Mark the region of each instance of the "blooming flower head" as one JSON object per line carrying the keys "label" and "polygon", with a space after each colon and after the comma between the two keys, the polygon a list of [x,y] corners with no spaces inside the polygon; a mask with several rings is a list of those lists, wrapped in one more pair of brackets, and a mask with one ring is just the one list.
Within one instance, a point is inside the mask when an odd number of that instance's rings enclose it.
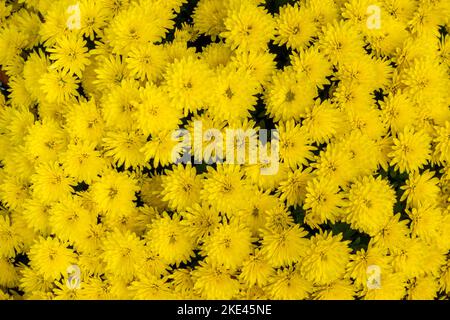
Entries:
{"label": "blooming flower head", "polygon": [[24,218],[28,225],[30,227],[44,236],[50,235],[50,226],[48,221],[50,213],[51,205],[44,202],[38,199],[27,199],[24,204],[23,207]]}
{"label": "blooming flower head", "polygon": [[107,132],[105,137],[103,139],[105,152],[105,156],[111,156],[118,167],[123,165],[126,168],[144,166],[146,163],[145,154],[141,150],[144,146],[146,142],[146,137],[140,132],[136,130],[124,131]]}
{"label": "blooming flower head", "polygon": [[313,179],[313,175],[310,169],[302,170],[304,171],[298,169],[293,172],[289,172],[286,180],[281,182],[278,188],[278,192],[282,201],[286,200],[288,205],[298,206],[302,204],[305,198],[306,194],[306,187],[309,181]]}
{"label": "blooming flower head", "polygon": [[195,280],[194,288],[200,295],[203,299],[230,299],[237,295],[239,291],[239,282],[233,276],[233,272],[222,265],[218,265],[208,261],[202,261],[198,267],[193,272],[194,282]]}
{"label": "blooming flower head", "polygon": [[141,80],[145,80],[154,81],[161,77],[163,70],[165,66],[166,59],[163,48],[149,43],[147,43],[132,48],[130,51],[126,60],[127,66],[130,71],[130,75],[136,77]]}
{"label": "blooming flower head", "polygon": [[316,149],[315,147],[310,145],[310,138],[304,127],[297,126],[294,121],[289,121],[284,123],[280,123],[278,126],[279,133],[280,155],[281,159],[293,169],[296,169],[298,165],[306,165],[309,160],[313,158],[313,154],[312,151]]}
{"label": "blooming flower head", "polygon": [[208,0],[199,2],[195,9],[193,16],[194,24],[199,31],[200,32],[213,37],[217,37],[219,34],[225,30],[224,20],[227,14],[226,7],[226,1]]}
{"label": "blooming flower head", "polygon": [[271,278],[271,284],[269,288],[270,292],[274,299],[293,300],[306,299],[313,290],[311,282],[304,278],[299,270],[295,268],[286,268],[277,270],[276,274]]}
{"label": "blooming flower head", "polygon": [[430,276],[425,276],[416,278],[414,282],[408,287],[407,300],[432,300],[436,297],[436,293],[438,290],[438,283],[434,277]]}
{"label": "blooming flower head", "polygon": [[228,66],[231,60],[232,55],[233,51],[222,43],[212,43],[205,48],[202,53],[202,58],[204,58],[210,68],[218,70]]}
{"label": "blooming flower head", "polygon": [[59,103],[72,101],[80,95],[77,90],[80,81],[68,70],[49,68],[47,72],[40,78],[39,82],[42,91],[46,93],[46,100],[50,103]]}
{"label": "blooming flower head", "polygon": [[324,223],[328,220],[332,222],[336,221],[336,219],[340,217],[342,212],[342,208],[345,204],[342,193],[339,193],[338,187],[328,180],[315,179],[307,183],[305,200],[303,207],[306,211],[305,216],[305,222],[312,226],[317,226],[320,224]]}
{"label": "blooming flower head", "polygon": [[450,122],[445,122],[445,126],[439,127],[436,129],[437,133],[435,140],[434,138],[434,143],[436,143],[436,149],[437,156],[436,156],[440,162],[447,162],[447,164],[450,160],[450,155],[449,157],[450,151]]}
{"label": "blooming flower head", "polygon": [[16,210],[20,209],[23,205],[23,201],[27,200],[30,196],[30,181],[15,177],[9,177],[4,179],[3,184],[0,185],[0,199],[5,205],[11,209]]}
{"label": "blooming flower head", "polygon": [[391,188],[387,182],[379,177],[376,179],[371,176],[360,179],[351,186],[348,197],[348,202],[346,205],[346,220],[352,224],[352,226],[371,235],[376,233],[381,230],[391,217],[393,213],[393,209],[395,201],[395,192]]}
{"label": "blooming flower head", "polygon": [[133,200],[135,200],[135,194],[138,190],[136,183],[132,178],[123,173],[119,173],[114,171],[107,171],[102,176],[92,187],[92,195],[100,210],[102,210],[107,213],[116,214],[125,211],[129,211],[133,206]]}
{"label": "blooming flower head", "polygon": [[408,215],[411,220],[411,234],[416,237],[418,237],[428,243],[435,243],[440,236],[441,226],[443,220],[442,215],[440,208],[429,205],[424,205],[416,208],[412,208],[411,211],[407,211]]}
{"label": "blooming flower head", "polygon": [[33,188],[33,194],[39,199],[47,203],[63,199],[71,193],[74,182],[59,164],[55,163],[43,163],[36,169],[36,173],[32,176]]}
{"label": "blooming flower head", "polygon": [[439,195],[439,189],[438,184],[439,180],[434,176],[433,172],[427,170],[420,174],[417,172],[411,174],[410,178],[407,180],[405,185],[400,188],[405,191],[404,192],[401,198],[401,201],[405,200],[409,206],[417,207],[422,204],[432,204],[436,203]]}
{"label": "blooming flower head", "polygon": [[167,170],[167,175],[162,177],[162,184],[163,190],[161,193],[163,196],[163,200],[169,202],[169,208],[180,211],[184,210],[191,207],[200,202],[200,192],[202,188],[201,176],[196,175],[196,169],[189,165],[185,167],[178,165],[179,166],[174,166],[172,171]]}
{"label": "blooming flower head", "polygon": [[130,232],[123,233],[115,229],[104,241],[104,249],[103,258],[106,264],[106,270],[112,274],[112,275],[119,276],[126,280],[130,280],[137,275],[140,269],[138,268],[143,264],[144,256],[144,242],[141,240],[134,234]]}
{"label": "blooming flower head", "polygon": [[67,37],[60,37],[56,42],[55,47],[49,49],[50,53],[51,51],[50,59],[54,61],[50,67],[51,68],[67,70],[71,73],[81,77],[83,71],[86,65],[90,64],[88,50],[85,45],[86,45],[86,41],[76,35],[72,35]]}
{"label": "blooming flower head", "polygon": [[407,94],[402,94],[401,92],[394,95],[389,95],[384,102],[381,102],[381,106],[383,111],[383,117],[393,132],[398,133],[403,132],[406,126],[410,127],[415,125],[415,115],[417,111],[413,108],[412,108]]}
{"label": "blooming flower head", "polygon": [[355,295],[355,289],[352,285],[350,281],[346,280],[339,280],[330,284],[319,286],[313,295],[314,299],[321,300],[353,300]]}
{"label": "blooming flower head", "polygon": [[67,135],[55,121],[47,120],[40,123],[36,123],[29,129],[29,133],[25,138],[25,147],[30,159],[40,162],[48,162],[57,160],[59,153],[65,150],[67,143]]}
{"label": "blooming flower head", "polygon": [[296,225],[281,230],[277,230],[277,232],[264,232],[263,236],[261,253],[265,256],[267,260],[273,267],[288,266],[298,262],[302,258],[308,242],[303,238],[307,233]]}
{"label": "blooming flower head", "polygon": [[217,91],[214,96],[211,108],[209,110],[214,113],[217,118],[225,120],[230,123],[234,123],[238,121],[242,121],[248,117],[249,111],[253,111],[257,100],[256,95],[258,87],[258,84],[251,75],[243,70],[238,70],[236,71],[231,68],[224,68],[218,75],[217,85],[216,89]]}
{"label": "blooming flower head", "polygon": [[245,208],[242,208],[242,210],[238,211],[236,217],[245,225],[249,227],[253,234],[253,235],[260,234],[261,230],[264,226],[266,222],[267,216],[267,212],[272,209],[279,207],[281,204],[278,198],[272,195],[271,195],[269,191],[264,192],[255,190],[254,192],[249,193],[248,204]]}
{"label": "blooming flower head", "polygon": [[77,239],[84,237],[88,232],[89,228],[96,223],[96,217],[85,208],[82,205],[82,200],[77,197],[70,197],[70,198],[61,203],[56,204],[52,207],[49,219],[49,223],[53,226],[53,232],[57,235],[59,239],[72,243],[77,241]]}
{"label": "blooming flower head", "polygon": [[360,35],[349,23],[340,22],[340,23],[335,22],[322,28],[323,35],[319,37],[320,40],[319,45],[319,49],[321,49],[330,61],[335,64],[345,62],[357,57],[361,54],[363,54],[362,49],[362,39]]}
{"label": "blooming flower head", "polygon": [[208,92],[209,91],[208,84],[211,74],[207,65],[202,61],[190,57],[177,60],[168,66],[165,75],[167,90],[173,104],[187,115],[190,111],[195,111],[207,104]]}
{"label": "blooming flower head", "polygon": [[171,217],[165,212],[160,219],[156,219],[146,235],[146,239],[149,246],[168,264],[178,264],[189,261],[193,255],[194,241],[193,237],[186,232],[186,227],[181,224],[180,217],[181,216],[175,215]]}
{"label": "blooming flower head", "polygon": [[205,180],[203,184],[203,188],[201,192],[201,199],[214,206],[219,211],[223,213],[233,214],[237,210],[245,206],[245,202],[243,198],[238,198],[237,195],[247,191],[249,187],[247,183],[243,178],[243,173],[239,166],[233,165],[218,165],[216,169],[208,168],[208,172],[205,176]]}
{"label": "blooming flower head", "polygon": [[92,182],[101,173],[105,166],[105,161],[101,156],[99,151],[95,149],[95,144],[83,142],[77,144],[72,143],[67,146],[67,151],[60,157],[65,171],[78,182],[84,181],[88,183]]}
{"label": "blooming flower head", "polygon": [[130,7],[120,11],[105,32],[107,38],[110,42],[114,52],[120,54],[127,54],[132,46],[138,47],[149,42],[158,42],[173,25],[171,7],[164,7],[164,2],[160,1],[156,2],[152,2],[151,6],[146,5],[146,0],[141,3],[132,5]]}
{"label": "blooming flower head", "polygon": [[[397,248],[392,250],[393,263],[392,261],[393,271],[403,273],[409,277],[422,275],[426,272],[423,267],[425,263],[425,250],[427,250],[427,245],[415,237],[414,239],[408,239],[400,244]],[[431,261],[426,262],[431,265]]]}
{"label": "blooming flower head", "polygon": [[0,299],[118,299],[172,299],[295,300],[448,299],[450,292],[450,81],[449,0],[307,0],[303,1],[225,0],[21,0],[0,2]]}
{"label": "blooming flower head", "polygon": [[350,159],[350,155],[343,150],[332,145],[329,145],[325,151],[321,151],[318,159],[314,165],[316,168],[315,174],[320,177],[331,181],[335,184],[341,186],[345,185],[354,177],[355,173],[355,168],[351,164]]}
{"label": "blooming flower head", "polygon": [[406,293],[405,286],[405,276],[399,273],[383,273],[382,284],[379,289],[366,290],[364,298],[366,300],[398,300],[403,298]]}
{"label": "blooming flower head", "polygon": [[224,22],[226,30],[219,34],[227,39],[227,43],[231,46],[232,50],[237,48],[240,51],[257,51],[262,50],[273,36],[274,32],[274,23],[273,19],[263,8],[245,1],[228,11],[228,15]]}
{"label": "blooming flower head", "polygon": [[271,75],[275,70],[275,62],[274,60],[275,56],[269,52],[261,51],[252,51],[246,52],[238,51],[233,54],[231,58],[230,65],[236,68],[242,69],[248,71],[255,80],[261,84],[264,84],[270,80]]}
{"label": "blooming flower head", "polygon": [[0,278],[0,283],[1,283],[3,287],[10,287],[17,286],[19,278],[18,273],[9,259],[1,258],[0,261],[0,269],[2,272]]}
{"label": "blooming flower head", "polygon": [[70,110],[66,115],[66,129],[73,140],[79,140],[96,145],[100,142],[105,124],[98,105],[95,100],[89,100],[91,101],[77,103],[71,106]]}
{"label": "blooming flower head", "polygon": [[347,273],[354,281],[358,286],[365,286],[368,282],[370,274],[370,270],[371,266],[376,266],[376,268],[380,273],[381,278],[385,273],[391,272],[390,267],[391,260],[389,256],[385,252],[382,248],[375,246],[369,248],[366,250],[362,249],[352,256],[349,263],[347,267]]}
{"label": "blooming flower head", "polygon": [[395,214],[397,215],[392,216],[389,220],[379,232],[375,234],[371,242],[382,248],[389,249],[393,248],[397,248],[403,244],[403,242],[407,240],[410,233],[410,231],[407,225],[408,221],[406,220],[400,220],[400,214]]}
{"label": "blooming flower head", "polygon": [[251,244],[252,239],[250,230],[236,223],[220,225],[216,230],[214,230],[210,236],[206,238],[202,247],[202,254],[206,256],[211,263],[222,263],[227,268],[234,270],[238,267],[241,266],[245,258],[250,254],[252,245]]}
{"label": "blooming flower head", "polygon": [[431,139],[428,134],[422,131],[417,131],[411,128],[405,128],[403,132],[398,134],[398,138],[394,138],[394,146],[392,147],[392,151],[389,155],[391,158],[391,165],[402,172],[414,172],[422,168],[428,161],[430,157],[430,147]]}
{"label": "blooming flower head", "polygon": [[291,61],[294,71],[300,74],[301,78],[306,77],[307,81],[304,82],[311,82],[321,88],[330,82],[327,78],[332,72],[332,65],[320,51],[315,46],[308,49],[299,51],[299,53],[294,52],[291,56]]}
{"label": "blooming flower head", "polygon": [[137,112],[133,114],[137,122],[137,126],[145,135],[151,135],[163,131],[175,130],[180,122],[181,112],[172,105],[168,96],[161,87],[157,87],[152,85],[149,85],[140,91],[142,103],[138,107]]}
{"label": "blooming flower head", "polygon": [[32,267],[38,273],[48,280],[54,280],[59,279],[62,275],[66,273],[66,269],[76,261],[76,257],[72,249],[69,249],[65,243],[55,238],[40,238],[31,248],[29,253]]}
{"label": "blooming flower head", "polygon": [[242,271],[240,276],[244,281],[250,285],[256,284],[260,286],[266,285],[274,272],[274,270],[266,258],[261,251],[256,251],[249,256],[247,260],[243,262]]}
{"label": "blooming flower head", "polygon": [[143,147],[139,150],[145,155],[145,161],[152,160],[153,165],[156,166],[160,165],[163,166],[168,166],[169,164],[173,164],[179,160],[188,147],[188,144],[183,141],[182,137],[177,137],[176,132],[165,130],[152,135],[150,141],[147,141]]}
{"label": "blooming flower head", "polygon": [[215,231],[221,222],[221,218],[219,214],[215,209],[210,206],[200,206],[199,204],[195,204],[188,208],[187,207],[186,212],[182,213],[183,218],[180,223],[186,227],[186,232],[193,238],[197,240],[197,242],[202,242]]}
{"label": "blooming flower head", "polygon": [[2,246],[0,249],[0,257],[4,257],[9,258],[15,256],[15,252],[19,252],[22,246],[21,240],[19,235],[19,231],[16,225],[11,223],[11,219],[7,216],[0,216],[0,235],[2,242]]}
{"label": "blooming flower head", "polygon": [[106,125],[124,129],[131,129],[134,121],[133,115],[137,108],[138,103],[140,102],[140,98],[138,86],[138,81],[125,79],[113,88],[108,94],[103,96],[102,107],[104,121]]}
{"label": "blooming flower head", "polygon": [[38,52],[33,52],[25,63],[23,72],[24,74],[24,80],[26,89],[34,100],[38,100],[42,99],[42,90],[39,84],[39,81],[41,74],[47,72],[47,69],[50,65],[50,61],[48,57],[41,51],[36,51]]}
{"label": "blooming flower head", "polygon": [[173,298],[173,295],[164,279],[159,278],[153,275],[143,275],[137,280],[132,283],[130,288],[133,293],[132,298],[138,300],[149,300],[151,299],[156,300],[169,299]]}
{"label": "blooming flower head", "polygon": [[274,76],[268,89],[266,98],[268,111],[275,121],[287,121],[300,119],[304,114],[307,108],[313,106],[313,100],[316,95],[316,89],[314,85],[307,81],[302,77],[297,75],[294,70],[288,69],[283,72],[280,72]]}
{"label": "blooming flower head", "polygon": [[334,236],[330,233],[323,233],[317,234],[310,239],[304,254],[301,264],[301,270],[307,279],[318,284],[328,284],[340,278],[345,272],[345,268],[350,258],[350,250],[348,247],[348,242],[342,240],[342,234]]}

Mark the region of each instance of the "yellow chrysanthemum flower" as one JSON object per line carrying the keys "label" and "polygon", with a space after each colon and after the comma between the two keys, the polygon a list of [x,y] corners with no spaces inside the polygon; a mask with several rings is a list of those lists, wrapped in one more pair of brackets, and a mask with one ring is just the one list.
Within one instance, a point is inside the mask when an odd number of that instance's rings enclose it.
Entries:
{"label": "yellow chrysanthemum flower", "polygon": [[275,20],[276,26],[275,43],[281,45],[286,44],[287,47],[299,50],[307,47],[312,38],[317,32],[317,25],[315,21],[313,13],[309,8],[299,7],[297,3],[293,6],[288,5],[281,8]]}
{"label": "yellow chrysanthemum flower", "polygon": [[231,214],[245,207],[245,199],[238,197],[243,193],[248,192],[249,188],[248,182],[242,178],[244,174],[241,168],[235,165],[218,165],[215,170],[208,166],[208,171],[205,176],[205,180],[203,184],[203,188],[201,192],[201,199],[215,208],[220,212],[224,213]]}
{"label": "yellow chrysanthemum flower", "polygon": [[267,231],[263,233],[263,237],[261,243],[261,252],[266,258],[270,265],[277,267],[288,266],[296,263],[300,261],[304,254],[308,244],[306,239],[303,238],[308,234],[304,230],[296,225],[274,232]]}
{"label": "yellow chrysanthemum flower", "polygon": [[100,108],[94,99],[87,102],[82,102],[72,105],[66,116],[66,127],[65,127],[73,141],[79,140],[92,143],[96,145],[99,143],[103,134],[105,123],[100,112]]}
{"label": "yellow chrysanthemum flower", "polygon": [[280,157],[290,168],[295,169],[300,165],[307,165],[309,160],[313,160],[313,151],[317,149],[311,145],[309,136],[305,128],[295,124],[294,120],[281,123],[277,126],[279,136],[280,152]]}
{"label": "yellow chrysanthemum flower", "polygon": [[33,185],[32,190],[33,196],[46,203],[50,203],[54,201],[58,201],[67,197],[73,190],[72,186],[75,184],[73,179],[68,176],[68,175],[60,165],[56,163],[43,163],[36,168],[36,173],[31,178]]}
{"label": "yellow chrysanthemum flower", "polygon": [[0,248],[0,257],[13,258],[16,254],[16,252],[20,252],[23,245],[22,240],[20,236],[19,230],[16,225],[12,223],[10,218],[7,214],[6,216],[0,215],[0,234],[2,245]]}
{"label": "yellow chrysanthemum flower", "polygon": [[130,232],[123,233],[116,230],[109,234],[103,242],[104,250],[102,257],[106,264],[105,268],[107,272],[115,276],[121,277],[125,280],[130,280],[139,274],[141,265],[143,264],[145,258],[144,253],[145,249],[143,241],[139,239],[136,235]]}
{"label": "yellow chrysanthemum flower", "polygon": [[220,36],[225,38],[228,45],[233,49],[237,49],[240,51],[261,51],[272,38],[274,34],[274,23],[273,19],[263,8],[250,3],[245,0],[228,11],[228,14],[224,21],[225,29],[227,31],[220,33]]}
{"label": "yellow chrysanthemum flower", "polygon": [[350,258],[350,250],[348,246],[348,241],[342,241],[343,236],[340,234],[334,236],[330,233],[323,233],[317,234],[310,239],[301,262],[301,273],[306,276],[304,277],[315,284],[329,284],[339,279],[344,275],[346,267]]}
{"label": "yellow chrysanthemum flower", "polygon": [[270,116],[274,118],[275,121],[281,121],[298,120],[303,117],[305,112],[308,108],[312,107],[314,103],[314,99],[317,94],[315,86],[303,77],[297,75],[293,69],[288,69],[275,75],[271,82],[267,87],[266,97],[267,109]]}
{"label": "yellow chrysanthemum flower", "polygon": [[340,23],[336,22],[326,25],[328,26],[322,28],[322,35],[319,36],[319,43],[318,41],[319,48],[333,64],[336,64],[353,60],[364,54],[362,50],[363,44],[361,35],[354,29],[350,23],[340,21]]}
{"label": "yellow chrysanthemum flower", "polygon": [[339,189],[333,182],[325,180],[314,179],[308,182],[305,199],[303,207],[306,211],[305,216],[305,223],[311,226],[315,227],[328,221],[334,223],[341,215],[343,210],[342,209],[345,203],[343,199],[343,194],[339,193]]}
{"label": "yellow chrysanthemum flower", "polygon": [[274,270],[267,258],[266,259],[261,251],[256,251],[247,258],[243,263],[242,268],[240,275],[240,278],[244,281],[250,286],[256,285],[261,286],[266,285],[273,274]]}
{"label": "yellow chrysanthemum flower", "polygon": [[[450,290],[450,81],[449,0],[276,0],[78,0],[0,0],[0,299],[70,300],[195,299],[272,300],[449,299]],[[252,312],[244,305],[241,314]]]}
{"label": "yellow chrysanthemum flower", "polygon": [[104,155],[112,157],[114,163],[118,166],[124,166],[125,168],[146,166],[145,154],[141,151],[146,142],[146,138],[139,130],[121,131],[115,130],[117,131],[108,131],[103,139]]}
{"label": "yellow chrysanthemum flower", "polygon": [[298,300],[308,298],[310,294],[313,290],[312,283],[304,278],[299,270],[292,268],[286,268],[277,270],[276,274],[270,279],[269,291],[272,299],[279,300]]}
{"label": "yellow chrysanthemum flower", "polygon": [[207,64],[200,60],[189,57],[179,60],[175,60],[175,62],[169,65],[166,71],[165,76],[166,83],[168,94],[172,100],[172,103],[186,115],[190,112],[195,111],[206,105],[207,105],[209,88],[208,83],[211,77],[211,72]]}
{"label": "yellow chrysanthemum flower", "polygon": [[300,206],[303,202],[305,198],[307,193],[307,188],[308,182],[312,180],[315,176],[311,173],[311,169],[297,170],[289,172],[286,180],[281,182],[279,185],[277,193],[278,193],[281,201],[286,201],[289,206]]}
{"label": "yellow chrysanthemum flower", "polygon": [[219,225],[221,220],[219,212],[210,206],[200,206],[199,204],[195,204],[191,207],[186,209],[186,212],[182,213],[183,219],[181,220],[181,224],[186,227],[186,232],[195,239],[199,242],[204,241]]}
{"label": "yellow chrysanthemum flower", "polygon": [[163,131],[168,131],[177,129],[178,125],[180,124],[181,112],[173,105],[171,103],[166,92],[160,87],[149,85],[140,91],[142,103],[138,107],[137,112],[133,114],[137,124],[137,126],[145,135],[151,135]]}
{"label": "yellow chrysanthemum flower", "polygon": [[207,0],[205,1],[199,1],[194,11],[193,17],[194,25],[198,30],[200,32],[215,38],[222,32],[225,31],[224,21],[227,15],[226,5],[226,1],[214,0]]}
{"label": "yellow chrysanthemum flower", "polygon": [[54,205],[50,212],[49,222],[52,227],[53,233],[61,240],[71,242],[69,243],[77,242],[77,239],[84,237],[88,232],[89,228],[96,223],[96,216],[94,215],[82,206],[82,200],[77,197],[71,197],[60,202]]}
{"label": "yellow chrysanthemum flower", "polygon": [[31,247],[29,253],[31,267],[38,273],[42,275],[47,280],[56,280],[66,273],[66,269],[76,261],[76,256],[72,249],[68,248],[66,243],[62,242],[57,238],[48,237],[47,239],[41,238]]}
{"label": "yellow chrysanthemum flower", "polygon": [[126,60],[127,66],[130,71],[130,75],[137,78],[141,80],[155,81],[162,76],[166,61],[165,53],[163,48],[149,43],[145,43],[131,49]]}
{"label": "yellow chrysanthemum flower", "polygon": [[72,74],[67,70],[60,70],[49,67],[47,72],[41,76],[39,80],[40,88],[45,94],[45,99],[50,103],[54,103],[73,102],[75,98],[79,96],[77,89],[80,81]]}
{"label": "yellow chrysanthemum flower", "polygon": [[186,231],[186,227],[182,225],[180,219],[181,217],[177,215],[171,217],[165,212],[162,217],[153,222],[150,229],[146,235],[146,239],[148,244],[156,254],[157,254],[168,264],[178,264],[189,261],[193,255],[194,243],[194,239]]}
{"label": "yellow chrysanthemum flower", "polygon": [[181,211],[200,203],[200,194],[202,187],[202,178],[199,174],[198,176],[195,167],[189,164],[185,168],[182,165],[174,166],[171,171],[167,170],[166,175],[162,177],[162,185],[163,189],[161,193],[163,197],[163,201],[169,201],[169,208],[174,210]]}
{"label": "yellow chrysanthemum flower", "polygon": [[76,35],[72,35],[68,37],[61,37],[57,39],[54,47],[47,50],[50,52],[50,59],[54,61],[51,65],[50,68],[60,69],[68,71],[69,73],[77,75],[80,79],[86,65],[90,64],[88,49],[86,46],[86,41]]}
{"label": "yellow chrysanthemum flower", "polygon": [[380,288],[368,289],[364,292],[364,300],[399,300],[403,299],[406,293],[405,284],[406,286],[406,280],[404,275],[399,273],[387,273],[382,275]]}
{"label": "yellow chrysanthemum flower", "polygon": [[98,177],[102,172],[106,164],[99,151],[95,147],[94,143],[81,142],[77,144],[72,143],[67,146],[67,150],[61,157],[62,164],[65,171],[78,182],[83,182],[90,183]]}
{"label": "yellow chrysanthemum flower", "polygon": [[133,202],[136,198],[135,193],[139,190],[135,180],[123,173],[119,173],[111,170],[104,173],[101,178],[96,181],[92,186],[92,197],[97,204],[99,209],[106,213],[110,213],[115,215],[132,210],[134,206]]}
{"label": "yellow chrysanthemum flower", "polygon": [[251,253],[251,245],[252,237],[250,230],[239,224],[234,223],[220,225],[216,230],[215,229],[209,237],[206,237],[202,246],[202,255],[208,258],[209,262],[215,264],[221,264],[228,269],[233,270],[241,266],[244,260]]}
{"label": "yellow chrysanthemum flower", "polygon": [[401,188],[404,192],[400,200],[401,201],[406,200],[407,205],[413,207],[417,207],[424,204],[430,204],[432,205],[438,202],[439,194],[440,190],[438,185],[439,179],[434,176],[434,172],[427,170],[425,170],[422,174],[415,172],[411,174],[409,179],[406,182],[404,186],[401,186]]}
{"label": "yellow chrysanthemum flower", "polygon": [[313,298],[319,300],[354,300],[355,294],[355,289],[352,285],[350,281],[346,280],[338,280],[336,282],[318,287],[316,291],[313,294]]}
{"label": "yellow chrysanthemum flower", "polygon": [[429,135],[422,131],[418,131],[408,127],[403,130],[403,132],[399,133],[398,138],[394,138],[394,145],[392,148],[392,152],[388,155],[391,159],[391,166],[394,166],[398,170],[402,172],[414,172],[422,168],[427,163],[430,158],[430,147],[431,139]]}
{"label": "yellow chrysanthemum flower", "polygon": [[393,214],[395,199],[395,193],[386,180],[384,180],[380,177],[376,178],[369,176],[361,179],[353,184],[349,190],[348,199],[345,208],[345,218],[353,227],[370,235],[376,234],[386,225]]}

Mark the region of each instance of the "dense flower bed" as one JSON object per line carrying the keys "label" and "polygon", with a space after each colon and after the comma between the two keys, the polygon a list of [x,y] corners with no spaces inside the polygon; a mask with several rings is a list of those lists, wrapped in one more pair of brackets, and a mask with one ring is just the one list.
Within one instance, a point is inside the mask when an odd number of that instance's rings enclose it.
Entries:
{"label": "dense flower bed", "polygon": [[[290,1],[230,0],[57,0],[0,0],[0,10],[0,168],[0,299],[426,299],[447,298],[450,291],[450,79],[449,0],[312,0]],[[279,163],[273,174],[261,174],[268,162],[261,158],[257,163],[227,163],[222,151],[232,148],[224,145],[200,161],[174,164],[174,155],[181,155],[188,145],[173,134],[181,129],[195,136],[199,122],[203,132],[224,133],[230,129],[269,129],[274,133],[264,147],[278,145]],[[212,146],[206,138],[188,142],[193,155]],[[236,145],[247,140],[239,136]]]}

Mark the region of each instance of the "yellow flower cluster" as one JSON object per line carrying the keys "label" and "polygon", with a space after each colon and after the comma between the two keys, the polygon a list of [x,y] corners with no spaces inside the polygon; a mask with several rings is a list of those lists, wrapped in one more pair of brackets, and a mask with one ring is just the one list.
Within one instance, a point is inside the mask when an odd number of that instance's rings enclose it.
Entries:
{"label": "yellow flower cluster", "polygon": [[[0,299],[438,299],[450,296],[450,49],[450,2],[446,0],[311,0],[287,1],[240,0],[17,0],[0,2]],[[194,134],[196,121],[205,129],[278,129],[280,168],[274,175],[262,175],[260,170],[268,163],[225,164],[217,153],[217,164],[173,164],[173,154],[184,150],[172,133],[181,128]]]}

